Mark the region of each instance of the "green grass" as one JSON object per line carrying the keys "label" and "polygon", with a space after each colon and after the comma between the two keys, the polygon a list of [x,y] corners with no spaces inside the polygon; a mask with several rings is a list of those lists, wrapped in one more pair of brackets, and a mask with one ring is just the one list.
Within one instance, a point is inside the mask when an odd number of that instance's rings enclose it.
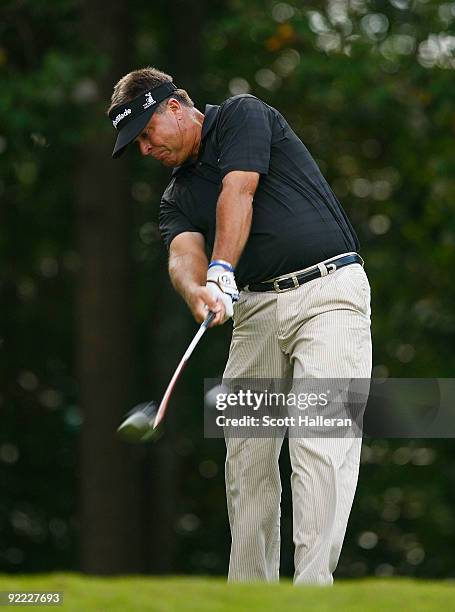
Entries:
{"label": "green grass", "polygon": [[[442,610],[448,612],[455,609],[455,586],[453,582],[420,581],[408,579],[367,579],[352,581],[338,581],[333,588],[300,586],[294,588],[289,580],[284,580],[279,584],[245,584],[227,585],[224,579],[215,578],[171,577],[144,577],[130,576],[110,578],[85,576],[80,574],[0,575],[0,591],[64,591],[64,610],[80,612],[150,611],[155,612],[272,612],[315,611],[319,612],[362,611],[413,611]],[[39,610],[59,610],[63,607],[39,606]]]}

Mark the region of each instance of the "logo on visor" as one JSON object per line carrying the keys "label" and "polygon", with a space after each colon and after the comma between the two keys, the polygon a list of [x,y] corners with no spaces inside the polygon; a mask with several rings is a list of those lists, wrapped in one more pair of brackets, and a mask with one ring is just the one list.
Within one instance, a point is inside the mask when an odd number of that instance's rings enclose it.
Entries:
{"label": "logo on visor", "polygon": [[131,108],[128,108],[124,110],[123,113],[118,114],[112,122],[115,129],[116,128],[117,128],[118,123],[130,114],[131,114]]}
{"label": "logo on visor", "polygon": [[144,105],[143,103],[143,108],[144,110],[156,103],[156,101],[152,96],[150,92],[149,92],[145,94],[145,97],[146,101]]}

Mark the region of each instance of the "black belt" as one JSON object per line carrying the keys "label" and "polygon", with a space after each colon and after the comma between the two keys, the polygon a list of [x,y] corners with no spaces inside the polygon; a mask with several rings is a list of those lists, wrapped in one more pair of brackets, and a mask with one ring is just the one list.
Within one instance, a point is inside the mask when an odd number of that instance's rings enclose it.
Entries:
{"label": "black belt", "polygon": [[330,259],[312,267],[306,271],[277,279],[271,281],[254,284],[250,284],[245,287],[248,291],[259,292],[272,291],[281,292],[296,288],[301,285],[307,282],[334,272],[338,269],[351,264],[358,263],[364,265],[363,259],[357,254],[349,254],[336,258]]}

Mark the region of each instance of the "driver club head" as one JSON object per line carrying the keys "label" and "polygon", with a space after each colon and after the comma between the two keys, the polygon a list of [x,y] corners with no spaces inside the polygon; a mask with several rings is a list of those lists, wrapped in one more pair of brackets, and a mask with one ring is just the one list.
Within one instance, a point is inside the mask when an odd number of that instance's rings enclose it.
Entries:
{"label": "driver club head", "polygon": [[134,407],[131,411],[127,413],[125,420],[121,423],[117,430],[117,434],[123,439],[130,442],[142,442],[156,438],[158,433],[156,429],[153,429],[154,420],[158,409],[157,404],[153,401],[140,404]]}

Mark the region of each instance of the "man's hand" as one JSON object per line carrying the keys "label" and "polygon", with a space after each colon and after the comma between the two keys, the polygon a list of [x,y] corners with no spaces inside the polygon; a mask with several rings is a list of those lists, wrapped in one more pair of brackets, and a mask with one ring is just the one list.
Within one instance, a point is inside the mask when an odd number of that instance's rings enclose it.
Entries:
{"label": "man's hand", "polygon": [[223,301],[216,298],[210,288],[206,286],[201,286],[193,289],[189,297],[188,302],[189,307],[195,319],[198,323],[202,323],[205,319],[209,310],[215,313],[216,315],[209,327],[220,325],[226,320],[225,309]]}
{"label": "man's hand", "polygon": [[229,318],[233,316],[233,303],[239,300],[239,294],[235,280],[233,267],[227,262],[223,260],[215,260],[209,265],[207,273],[207,287],[211,292],[216,301],[222,303],[224,307],[224,317],[221,318],[221,323],[223,323]]}
{"label": "man's hand", "polygon": [[206,257],[204,236],[196,232],[184,232],[175,237],[170,245],[169,272],[173,285],[186,301],[196,321],[200,323],[205,320],[209,310],[213,311],[216,315],[210,326],[220,325],[233,315],[233,303],[239,299],[239,293],[235,282],[233,266],[224,260],[214,260],[209,265]]}
{"label": "man's hand", "polygon": [[239,293],[236,285],[232,266],[226,262],[212,262],[209,267],[207,273],[207,282],[205,287],[193,287],[188,298],[188,304],[195,318],[198,322],[202,322],[207,315],[208,310],[213,311],[216,315],[210,326],[220,325],[227,321],[233,314],[233,303],[239,299]]}

